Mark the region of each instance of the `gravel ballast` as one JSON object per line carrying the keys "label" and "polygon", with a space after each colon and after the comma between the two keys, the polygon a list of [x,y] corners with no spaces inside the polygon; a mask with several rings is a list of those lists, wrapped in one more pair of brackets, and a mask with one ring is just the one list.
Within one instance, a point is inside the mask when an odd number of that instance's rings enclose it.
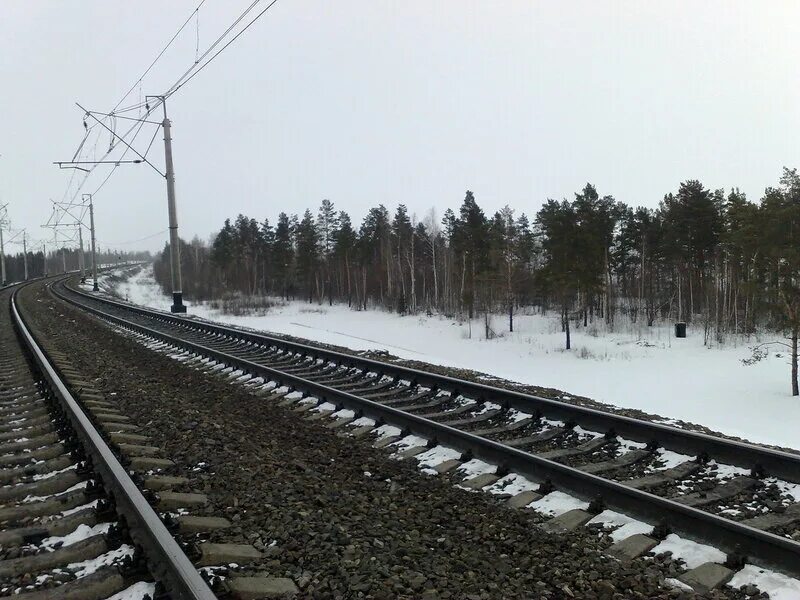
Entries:
{"label": "gravel ballast", "polygon": [[[265,554],[259,563],[241,567],[246,574],[291,578],[306,598],[626,598],[689,598],[695,595],[663,584],[669,561],[637,561],[626,567],[601,554],[608,540],[587,528],[568,534],[548,534],[535,525],[544,518],[529,511],[512,511],[491,495],[458,490],[447,478],[422,475],[412,461],[396,461],[366,441],[343,438],[325,427],[326,420],[309,422],[293,411],[277,406],[215,376],[191,370],[164,355],[148,350],[128,336],[111,333],[110,327],[52,298],[40,284],[25,288],[21,298],[39,335],[50,339],[53,346],[71,354],[74,364],[92,377],[105,395],[114,395],[121,407],[178,466],[176,474],[190,478],[185,490],[206,493],[210,501],[203,514],[228,517],[235,526],[204,537],[216,542],[251,543]],[[730,589],[709,593],[708,598],[741,598],[744,594]]]}

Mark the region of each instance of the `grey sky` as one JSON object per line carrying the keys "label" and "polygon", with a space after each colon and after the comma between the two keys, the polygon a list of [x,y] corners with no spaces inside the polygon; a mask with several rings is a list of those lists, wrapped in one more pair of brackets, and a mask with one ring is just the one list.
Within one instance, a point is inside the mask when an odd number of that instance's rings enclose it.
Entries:
{"label": "grey sky", "polygon": [[[570,196],[588,180],[625,203],[653,206],[682,180],[696,177],[712,188],[738,186],[753,200],[778,179],[783,166],[800,166],[800,87],[797,80],[799,2],[572,2],[417,0],[281,0],[258,23],[168,102],[173,129],[181,236],[206,236],[239,211],[259,219],[316,207],[327,196],[358,223],[368,208],[382,202],[392,210],[401,201],[420,218],[434,205],[439,213],[459,205],[467,188],[489,213],[507,204],[532,216],[545,199]],[[49,163],[70,158],[84,131],[75,100],[93,109],[111,109],[200,0],[116,2],[105,0],[2,0],[0,12],[0,200],[8,203],[13,222],[45,237],[39,225],[49,217],[49,198],[62,199],[71,175]],[[138,239],[166,230],[165,182],[144,165],[121,167],[96,196],[98,237],[104,247]],[[196,27],[192,24],[145,82],[141,93],[157,94],[170,85],[195,59]],[[199,19],[200,49],[206,47],[236,16],[250,0],[207,0]],[[161,248],[165,234],[123,248]],[[82,191],[94,191],[107,172],[98,169]],[[150,154],[161,167],[164,153],[159,135]]]}

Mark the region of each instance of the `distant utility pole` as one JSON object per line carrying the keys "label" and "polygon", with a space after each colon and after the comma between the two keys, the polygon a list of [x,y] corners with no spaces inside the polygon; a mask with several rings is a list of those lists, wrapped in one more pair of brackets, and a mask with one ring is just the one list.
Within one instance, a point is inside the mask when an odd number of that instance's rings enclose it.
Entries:
{"label": "distant utility pole", "polygon": [[0,285],[5,286],[6,284],[6,268],[4,248],[3,231],[2,223],[0,223],[0,268],[1,272]]}
{"label": "distant utility pole", "polygon": [[29,277],[28,272],[27,250],[26,241],[26,233],[27,232],[23,231],[23,251],[24,273],[24,280],[27,281]]}
{"label": "distant utility pole", "polygon": [[83,194],[82,198],[88,197],[89,201],[90,224],[91,242],[92,264],[93,291],[97,291],[99,290],[97,278],[96,246],[95,228],[94,221],[93,203],[92,194]]}
{"label": "distant utility pole", "polygon": [[163,108],[164,116],[162,124],[164,132],[165,156],[165,177],[167,184],[168,214],[169,222],[170,252],[171,279],[173,294],[173,304],[170,312],[177,313],[186,313],[186,308],[182,301],[182,282],[180,258],[180,243],[178,233],[177,211],[176,207],[174,170],[172,152],[171,123],[167,117],[166,106],[166,98],[162,96],[147,96],[147,98],[155,97],[160,100]]}
{"label": "distant utility pole", "polygon": [[3,230],[6,223],[6,210],[7,204],[0,207],[0,285],[5,286],[7,282],[5,257],[4,246]]}
{"label": "distant utility pole", "polygon": [[85,283],[86,278],[85,273],[85,260],[83,242],[82,231],[83,227],[80,221],[77,225],[78,230],[79,246],[79,266],[81,277],[81,283]]}
{"label": "distant utility pole", "polygon": [[[82,232],[85,225],[85,216],[88,211],[89,203],[85,198],[90,194],[84,194],[81,203],[68,202],[53,202],[53,212],[47,223],[41,226],[52,229],[56,246],[58,242],[58,233],[66,229],[73,232],[71,236],[63,234],[62,256],[64,272],[67,273],[67,260],[66,256],[68,248],[66,242],[77,242],[78,246],[77,261],[81,276],[81,283],[85,283],[86,276],[85,269],[85,255]],[[74,222],[64,222],[65,217],[73,218]]]}
{"label": "distant utility pole", "polygon": [[46,242],[42,241],[43,261],[43,276],[46,277],[48,276],[47,265],[47,257]]}
{"label": "distant utility pole", "polygon": [[[138,164],[145,163],[167,180],[168,213],[170,238],[170,258],[173,301],[170,312],[177,313],[183,313],[187,311],[182,299],[182,283],[176,202],[174,169],[172,151],[171,124],[167,116],[166,107],[166,95],[147,95],[145,107],[149,116],[151,109],[148,102],[150,98],[157,98],[163,107],[164,117],[161,122],[138,119],[142,123],[150,123],[162,126],[164,130],[165,160],[165,172],[163,173],[121,136],[95,115],[100,114],[114,116],[95,111],[91,111],[76,103],[79,108],[84,111],[85,116],[93,119],[98,124],[111,133],[113,139],[118,140],[138,157],[130,160],[70,161],[59,161],[53,162],[61,168],[74,168],[89,172],[80,165],[89,164]],[[94,289],[97,290],[95,277]],[[93,256],[95,251],[93,241]],[[92,209],[90,204],[90,215]]]}

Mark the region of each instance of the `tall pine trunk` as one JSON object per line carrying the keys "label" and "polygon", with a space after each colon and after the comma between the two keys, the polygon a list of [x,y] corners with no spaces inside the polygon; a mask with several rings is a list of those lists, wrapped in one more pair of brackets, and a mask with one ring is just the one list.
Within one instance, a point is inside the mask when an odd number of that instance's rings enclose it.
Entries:
{"label": "tall pine trunk", "polygon": [[798,326],[794,324],[792,331],[791,344],[792,354],[791,359],[792,395],[796,396],[800,395],[800,391],[798,388]]}
{"label": "tall pine trunk", "polygon": [[348,308],[352,306],[352,298],[351,279],[351,275],[349,261],[349,252],[345,252],[345,263],[347,282]]}

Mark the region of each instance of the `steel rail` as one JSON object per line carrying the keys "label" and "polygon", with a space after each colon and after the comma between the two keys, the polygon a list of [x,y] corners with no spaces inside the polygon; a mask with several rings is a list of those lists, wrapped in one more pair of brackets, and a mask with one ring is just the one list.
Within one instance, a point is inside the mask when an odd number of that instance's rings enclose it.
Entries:
{"label": "steel rail", "polygon": [[144,497],[81,407],[67,388],[26,324],[17,304],[18,287],[11,296],[11,310],[15,326],[34,362],[63,408],[100,478],[105,489],[114,500],[118,513],[126,519],[132,539],[144,550],[146,558],[151,569],[175,600],[216,600],[216,597]]}
{"label": "steel rail", "polygon": [[377,371],[424,386],[460,392],[477,400],[491,400],[522,412],[543,414],[551,418],[577,422],[586,428],[609,432],[637,441],[665,447],[674,451],[694,455],[703,455],[761,473],[765,473],[796,483],[800,483],[800,454],[793,453],[679,428],[529,394],[424,371],[410,367],[352,355],[252,332],[184,317],[176,317],[170,314],[105,298],[96,297],[68,287],[69,291],[89,299],[164,321],[210,333],[219,334],[257,344],[267,344],[302,352],[311,357],[334,361],[343,365]]}
{"label": "steel rail", "polygon": [[[338,407],[348,408],[379,423],[389,423],[402,428],[405,433],[418,435],[497,465],[504,471],[513,471],[536,481],[548,481],[586,500],[602,499],[603,505],[650,523],[666,523],[671,530],[692,539],[713,545],[731,554],[752,556],[763,566],[775,568],[800,577],[800,543],[640,490],[568,466],[395,408],[239,357],[195,343],[67,298],[57,290],[53,290],[57,296],[113,323],[201,356],[207,357],[254,376],[266,377],[288,387],[333,403]],[[139,309],[113,302],[102,300],[134,312]],[[195,326],[195,322],[179,319],[182,324]]]}

